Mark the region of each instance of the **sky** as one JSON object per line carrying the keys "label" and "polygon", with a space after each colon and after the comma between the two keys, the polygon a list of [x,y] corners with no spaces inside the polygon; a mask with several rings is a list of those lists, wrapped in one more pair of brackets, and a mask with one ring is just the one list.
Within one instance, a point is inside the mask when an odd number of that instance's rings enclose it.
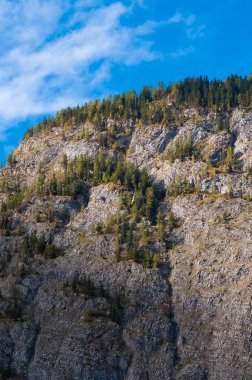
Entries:
{"label": "sky", "polygon": [[168,84],[190,76],[206,75],[211,79],[215,78],[223,79],[233,73],[244,76],[252,72],[251,26],[252,0],[124,0],[118,1],[98,0],[0,0],[0,160],[4,165],[7,155],[13,151],[22,139],[27,128],[46,117],[53,115],[63,107],[80,105],[89,100],[134,89],[140,91],[143,85],[157,85],[160,80]]}

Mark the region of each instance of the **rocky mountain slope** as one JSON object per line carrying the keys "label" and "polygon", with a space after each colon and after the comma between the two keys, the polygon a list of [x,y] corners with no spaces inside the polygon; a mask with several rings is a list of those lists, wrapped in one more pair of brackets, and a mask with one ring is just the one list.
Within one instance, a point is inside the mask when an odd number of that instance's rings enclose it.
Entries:
{"label": "rocky mountain slope", "polygon": [[[201,379],[252,379],[252,312],[252,232],[252,111],[247,107],[234,107],[226,111],[203,109],[183,106],[172,120],[165,122],[145,122],[131,116],[126,119],[106,117],[106,126],[99,130],[95,122],[58,121],[25,138],[1,172],[0,301],[0,369],[2,378],[29,379],[119,379],[134,380]],[[173,109],[177,103],[169,96],[156,101],[168,109]],[[148,108],[155,107],[156,102],[150,102]]]}

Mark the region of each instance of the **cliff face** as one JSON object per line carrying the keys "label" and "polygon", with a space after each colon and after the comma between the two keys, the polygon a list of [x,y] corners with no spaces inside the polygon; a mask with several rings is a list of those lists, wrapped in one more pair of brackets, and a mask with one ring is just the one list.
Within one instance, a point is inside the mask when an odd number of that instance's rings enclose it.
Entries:
{"label": "cliff face", "polygon": [[[252,165],[252,112],[236,109],[230,111],[227,128],[217,128],[215,113],[199,113],[192,109],[184,109],[184,123],[141,125],[131,120],[124,122],[108,120],[109,125],[120,124],[121,132],[112,146],[100,145],[102,131],[98,133],[92,124],[55,127],[49,133],[45,131],[24,141],[15,152],[12,164],[1,171],[1,204],[13,196],[11,186],[12,181],[26,191],[18,205],[5,212],[6,221],[2,221],[0,244],[0,367],[3,378],[52,379],[125,379],[129,380],[206,379],[251,379],[252,369],[251,301],[252,267],[251,169]],[[118,240],[114,224],[120,210],[122,183],[107,181],[90,185],[86,193],[73,196],[55,194],[51,191],[41,194],[35,190],[42,171],[45,181],[56,173],[63,173],[64,159],[70,164],[81,154],[95,159],[99,151],[114,157],[117,151],[125,152],[125,161],[131,162],[141,170],[146,169],[152,181],[167,190],[167,195],[159,202],[158,211],[164,222],[164,243],[152,236],[150,243],[157,261],[147,265],[130,258],[124,250],[119,259],[115,255]],[[36,248],[37,252],[32,252],[31,243],[24,239],[28,236],[44,236],[48,249]],[[182,157],[175,149],[186,141],[194,151]],[[156,225],[147,227],[154,231]]]}

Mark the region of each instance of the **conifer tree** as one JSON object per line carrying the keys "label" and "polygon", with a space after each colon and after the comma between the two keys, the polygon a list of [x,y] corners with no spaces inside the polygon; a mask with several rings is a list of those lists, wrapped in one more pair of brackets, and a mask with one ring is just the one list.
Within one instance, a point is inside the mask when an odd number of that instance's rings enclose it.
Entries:
{"label": "conifer tree", "polygon": [[148,219],[152,222],[154,222],[155,218],[155,207],[154,196],[154,192],[152,187],[148,187],[146,191],[146,215]]}

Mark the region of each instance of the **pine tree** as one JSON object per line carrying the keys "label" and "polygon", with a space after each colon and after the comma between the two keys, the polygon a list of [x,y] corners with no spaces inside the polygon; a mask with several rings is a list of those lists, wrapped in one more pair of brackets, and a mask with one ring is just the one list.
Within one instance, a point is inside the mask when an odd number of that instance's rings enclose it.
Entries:
{"label": "pine tree", "polygon": [[145,223],[143,219],[140,224],[139,229],[141,237],[141,241],[142,243],[146,243],[148,235],[148,227],[146,223]]}
{"label": "pine tree", "polygon": [[171,230],[175,228],[176,228],[176,223],[177,225],[175,218],[175,217],[172,211],[170,211],[168,215],[168,223],[169,227]]}
{"label": "pine tree", "polygon": [[229,172],[232,171],[234,163],[235,163],[235,159],[234,150],[232,146],[228,146],[226,154],[225,164],[227,165],[227,169]]}
{"label": "pine tree", "polygon": [[154,254],[153,259],[153,266],[154,268],[158,268],[160,264],[159,260],[159,256],[156,254]]}
{"label": "pine tree", "polygon": [[127,233],[126,240],[126,251],[129,256],[131,256],[133,249],[133,237],[134,239],[133,228],[131,224],[130,226]]}
{"label": "pine tree", "polygon": [[146,215],[148,219],[152,222],[156,221],[155,220],[155,205],[154,192],[152,187],[148,187],[146,191]]}
{"label": "pine tree", "polygon": [[58,192],[57,181],[55,173],[53,173],[53,175],[50,181],[49,186],[49,190],[52,195],[57,195]]}
{"label": "pine tree", "polygon": [[157,218],[157,227],[156,225],[158,240],[161,242],[163,242],[165,238],[165,226],[164,221],[161,216],[160,212],[159,211]]}
{"label": "pine tree", "polygon": [[94,186],[96,186],[98,184],[100,175],[100,164],[98,159],[96,158],[94,162],[93,171],[93,181],[92,181]]}

